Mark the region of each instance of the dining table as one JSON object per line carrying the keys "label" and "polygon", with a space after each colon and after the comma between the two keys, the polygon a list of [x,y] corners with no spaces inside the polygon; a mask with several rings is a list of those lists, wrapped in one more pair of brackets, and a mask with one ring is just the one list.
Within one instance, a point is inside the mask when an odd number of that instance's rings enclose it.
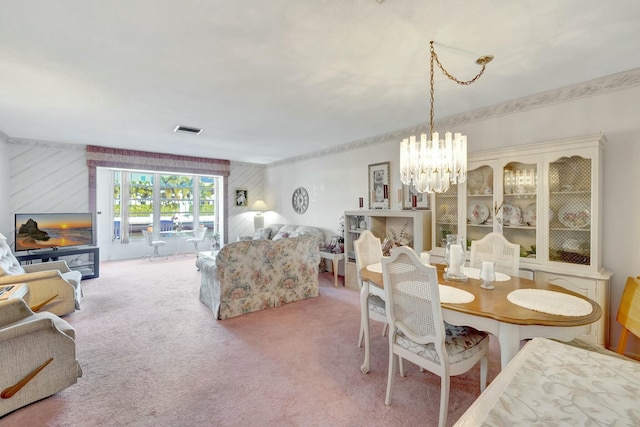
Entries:
{"label": "dining table", "polygon": [[[592,299],[559,286],[547,283],[539,283],[534,280],[520,277],[498,274],[493,289],[482,289],[478,269],[464,267],[467,281],[447,281],[444,276],[446,265],[436,264],[444,320],[452,325],[469,326],[496,336],[500,347],[501,367],[504,368],[520,349],[520,341],[536,337],[551,338],[563,341],[570,341],[584,334],[585,326],[595,322],[602,316],[602,308]],[[370,340],[368,298],[370,294],[377,295],[386,301],[381,263],[377,263],[361,269],[362,287],[360,296],[362,323],[364,327],[364,336],[365,358],[361,369],[363,373],[368,373],[370,364]],[[443,290],[454,297],[462,295],[462,299],[454,299],[443,298]],[[549,303],[550,310],[540,306],[540,301],[545,302],[545,297]],[[526,298],[532,298],[533,310],[527,303]],[[581,308],[572,312],[572,303]]]}

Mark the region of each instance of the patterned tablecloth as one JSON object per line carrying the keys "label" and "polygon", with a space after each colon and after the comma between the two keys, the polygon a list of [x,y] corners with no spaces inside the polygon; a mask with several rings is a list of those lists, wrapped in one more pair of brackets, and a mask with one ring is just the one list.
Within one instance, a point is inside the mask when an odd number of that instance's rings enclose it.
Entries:
{"label": "patterned tablecloth", "polygon": [[510,362],[457,422],[455,426],[514,426],[571,425],[575,426],[636,425],[640,419],[640,406],[637,399],[637,393],[640,388],[640,363],[627,359],[583,349],[542,338],[533,338]]}

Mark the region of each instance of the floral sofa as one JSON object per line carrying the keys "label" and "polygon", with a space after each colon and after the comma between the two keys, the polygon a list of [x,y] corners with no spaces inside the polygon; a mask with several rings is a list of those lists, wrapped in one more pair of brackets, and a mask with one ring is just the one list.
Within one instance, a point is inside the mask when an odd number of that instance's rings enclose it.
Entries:
{"label": "floral sofa", "polygon": [[317,233],[301,234],[276,239],[258,238],[231,243],[221,249],[215,259],[203,257],[197,260],[196,265],[201,271],[200,301],[207,305],[212,311],[216,319],[222,320],[247,313],[273,307],[319,295],[318,284],[318,271],[320,258],[318,249],[324,238],[320,239]]}

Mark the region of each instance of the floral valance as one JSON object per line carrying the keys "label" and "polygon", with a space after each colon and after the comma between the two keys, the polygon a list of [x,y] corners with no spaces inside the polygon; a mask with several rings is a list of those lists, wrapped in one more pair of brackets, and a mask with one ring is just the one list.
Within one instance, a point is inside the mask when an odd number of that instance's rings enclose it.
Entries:
{"label": "floral valance", "polygon": [[188,173],[204,175],[229,176],[230,172],[230,160],[195,157],[161,153],[146,152],[142,151],[94,146],[88,145],[86,149],[86,159],[88,167],[105,167],[182,173]]}

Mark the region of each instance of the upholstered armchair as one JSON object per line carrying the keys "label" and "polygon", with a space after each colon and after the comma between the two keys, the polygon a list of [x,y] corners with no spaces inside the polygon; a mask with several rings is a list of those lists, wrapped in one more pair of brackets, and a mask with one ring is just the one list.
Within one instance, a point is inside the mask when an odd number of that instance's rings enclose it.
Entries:
{"label": "upholstered armchair", "polygon": [[14,256],[4,236],[0,233],[0,286],[25,283],[29,290],[24,299],[31,307],[41,306],[40,309],[60,316],[68,314],[79,308],[82,296],[82,289],[80,284],[82,277],[80,272],[69,269],[67,263],[63,260],[26,265],[22,266]]}
{"label": "upholstered armchair", "polygon": [[80,366],[76,358],[75,329],[65,321],[50,313],[33,313],[22,299],[13,299],[0,302],[0,374],[0,417],[19,408],[52,395],[75,383],[82,374]]}

